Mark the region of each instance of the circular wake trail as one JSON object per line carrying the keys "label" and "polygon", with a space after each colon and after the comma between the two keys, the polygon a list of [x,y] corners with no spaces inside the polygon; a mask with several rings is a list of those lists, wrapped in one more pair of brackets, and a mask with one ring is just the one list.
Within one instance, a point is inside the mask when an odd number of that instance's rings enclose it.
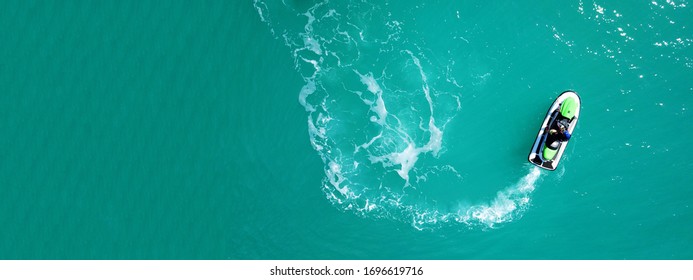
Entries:
{"label": "circular wake trail", "polygon": [[386,218],[409,222],[418,229],[434,228],[443,225],[463,224],[472,227],[490,228],[518,217],[529,206],[531,193],[540,177],[539,169],[533,168],[513,186],[500,189],[491,201],[455,209],[441,209],[425,195],[429,179],[435,177],[452,178],[448,184],[461,184],[461,176],[452,164],[439,161],[439,156],[445,152],[444,139],[447,124],[456,117],[461,108],[460,97],[461,86],[453,79],[449,79],[449,66],[433,62],[428,58],[433,55],[416,36],[407,36],[404,21],[393,16],[386,5],[352,1],[322,1],[308,8],[295,7],[278,1],[253,0],[260,19],[268,25],[273,35],[284,42],[291,50],[296,70],[301,74],[305,82],[298,95],[298,100],[307,112],[307,125],[311,144],[324,162],[323,190],[327,199],[340,209],[369,217]]}

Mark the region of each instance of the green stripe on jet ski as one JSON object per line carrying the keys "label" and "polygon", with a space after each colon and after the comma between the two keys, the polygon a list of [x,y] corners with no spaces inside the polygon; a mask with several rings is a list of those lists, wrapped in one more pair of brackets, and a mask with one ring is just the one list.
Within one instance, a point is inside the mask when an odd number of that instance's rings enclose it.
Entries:
{"label": "green stripe on jet ski", "polygon": [[578,104],[576,100],[572,97],[569,97],[565,99],[561,105],[560,113],[565,117],[569,119],[573,118],[577,109]]}
{"label": "green stripe on jet ski", "polygon": [[553,160],[558,150],[559,149],[554,150],[547,147],[545,147],[543,152],[543,156],[545,160]]}

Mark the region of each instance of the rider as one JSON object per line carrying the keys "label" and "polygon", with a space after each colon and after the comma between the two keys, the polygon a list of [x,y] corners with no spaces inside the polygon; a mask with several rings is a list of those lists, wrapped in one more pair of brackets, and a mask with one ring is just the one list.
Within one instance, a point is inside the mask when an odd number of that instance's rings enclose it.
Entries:
{"label": "rider", "polygon": [[559,141],[562,142],[568,141],[570,139],[571,135],[566,129],[564,125],[559,123],[559,128],[560,132],[555,129],[551,129],[549,132],[550,139],[549,144],[549,146],[553,148],[557,148]]}

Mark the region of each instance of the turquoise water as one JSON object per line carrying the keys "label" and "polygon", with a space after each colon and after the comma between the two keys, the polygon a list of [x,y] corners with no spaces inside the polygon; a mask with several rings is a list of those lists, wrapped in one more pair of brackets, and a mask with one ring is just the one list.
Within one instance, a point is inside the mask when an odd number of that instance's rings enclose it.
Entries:
{"label": "turquoise water", "polygon": [[[0,225],[0,259],[693,259],[693,182],[688,120],[693,91],[692,11],[688,1],[580,1],[509,4],[484,1],[249,1],[210,1],[199,4],[171,1],[159,4],[113,1],[102,3],[45,1],[8,3],[0,11]],[[580,121],[557,171],[540,171],[527,163],[527,155],[548,106],[566,88],[580,93],[583,102]]]}

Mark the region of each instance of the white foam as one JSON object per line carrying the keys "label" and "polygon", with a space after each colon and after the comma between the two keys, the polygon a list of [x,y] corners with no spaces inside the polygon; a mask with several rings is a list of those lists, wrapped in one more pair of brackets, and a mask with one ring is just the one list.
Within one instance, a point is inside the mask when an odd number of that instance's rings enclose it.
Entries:
{"label": "white foam", "polygon": [[374,142],[382,137],[382,132],[376,136],[372,138],[371,139],[370,141],[362,144],[356,147],[355,146],[354,153],[360,152],[358,151],[361,149],[368,149]]}
{"label": "white foam", "polygon": [[[437,157],[442,151],[445,126],[461,107],[459,95],[451,94],[458,110],[449,112],[435,112],[437,97],[446,94],[429,85],[429,78],[436,81],[446,78],[431,67],[429,77],[423,67],[428,67],[424,54],[407,50],[400,51],[388,43],[399,40],[406,23],[392,19],[390,14],[386,24],[388,28],[387,40],[383,42],[377,33],[366,33],[348,15],[355,15],[350,9],[344,18],[338,10],[319,7],[331,5],[328,0],[317,4],[298,16],[305,24],[296,25],[296,30],[278,25],[270,16],[274,9],[262,0],[253,0],[261,21],[280,29],[286,45],[291,48],[295,64],[305,82],[299,93],[298,100],[308,113],[307,123],[310,142],[323,161],[325,175],[322,186],[327,198],[341,209],[370,217],[383,217],[412,221],[412,225],[420,230],[438,224],[459,222],[471,226],[491,227],[518,217],[530,202],[530,196],[539,177],[539,169],[532,170],[515,184],[498,192],[491,201],[475,205],[466,205],[455,210],[448,211],[432,208],[427,200],[419,201],[408,192],[403,192],[401,187],[386,182],[385,175],[395,172],[405,181],[404,186],[409,186],[411,177],[421,182],[429,180],[429,175],[449,171],[461,179],[461,175],[450,165],[417,168],[417,163],[424,153]],[[398,111],[389,112],[384,96],[388,89],[384,83],[388,78],[384,69],[382,77],[376,78],[371,71],[363,74],[342,63],[354,63],[361,58],[361,52],[369,49],[358,48],[357,42],[369,43],[366,37],[386,47],[377,51],[393,54],[405,54],[416,67],[421,80],[420,89],[406,88],[402,90],[412,98],[411,112],[425,114],[420,119],[418,130],[396,115]],[[343,131],[337,132],[343,119],[335,120],[335,126],[329,126],[331,119],[341,115],[331,113],[335,99],[328,97],[335,92],[327,92],[327,84],[322,75],[332,69],[352,71],[358,75],[358,81],[366,87],[361,91],[353,91],[371,111],[371,120],[379,125],[379,131],[373,132],[368,128],[368,136],[347,142],[343,139],[336,139],[331,132],[341,136]],[[335,52],[334,44],[349,45],[353,53]],[[340,74],[339,78],[355,80],[357,76]],[[332,26],[335,21],[346,24],[341,28]],[[453,79],[447,79],[458,88],[464,88]],[[426,142],[419,134],[422,130],[428,137]],[[427,104],[423,106],[417,106],[423,97]],[[490,73],[478,78],[484,82]],[[364,161],[362,156],[367,156],[371,163]],[[418,183],[415,188],[428,186]],[[368,139],[366,143],[358,144],[363,139]],[[394,95],[393,100],[404,98]],[[369,178],[362,178],[363,174],[369,174]],[[328,24],[329,30],[320,27]],[[395,103],[389,105],[393,108],[398,108]],[[440,106],[448,109],[454,106]]]}
{"label": "white foam", "polygon": [[322,55],[323,52],[318,41],[315,39],[311,37],[304,37],[304,43],[307,49],[313,52],[318,55]]}
{"label": "white foam", "polygon": [[433,117],[430,117],[429,124],[429,129],[430,135],[429,142],[424,146],[423,151],[432,151],[434,156],[437,156],[440,151],[442,147],[443,132],[435,125]]}
{"label": "white foam", "polygon": [[306,111],[310,112],[314,112],[315,108],[310,104],[308,104],[306,100],[308,96],[315,92],[316,88],[315,83],[313,80],[307,80],[306,84],[302,87],[300,92],[299,95],[299,103],[304,107]]}
{"label": "white foam", "polygon": [[[370,156],[371,163],[381,163],[384,167],[399,166],[397,173],[401,178],[405,180],[405,185],[409,185],[410,172],[414,167],[419,158],[420,154],[431,152],[436,157],[442,148],[443,132],[435,123],[433,102],[428,84],[428,79],[424,71],[420,61],[410,50],[403,51],[408,53],[417,67],[422,81],[422,91],[427,102],[430,113],[427,128],[422,128],[430,133],[428,143],[418,148],[405,128],[397,128],[397,132],[401,135],[401,139],[405,146],[403,150],[397,151],[381,156]],[[382,125],[385,125],[385,116],[387,116],[387,111],[382,100],[382,89],[373,77],[372,73],[364,74],[354,71],[360,78],[362,83],[367,86],[369,92],[375,94],[377,98],[371,110],[377,113],[379,118],[372,118],[372,120]],[[366,145],[362,145],[356,148],[356,152],[361,148],[368,148],[376,138],[374,138]],[[359,94],[359,95],[365,103],[367,101]],[[382,137],[382,132],[381,134],[376,137]]]}
{"label": "white foam", "polygon": [[494,225],[512,220],[518,212],[525,209],[529,204],[531,192],[535,189],[535,184],[540,177],[540,169],[534,166],[531,171],[526,175],[516,184],[497,193],[496,197],[490,203],[471,206],[465,211],[459,212],[459,216],[454,219],[462,223],[471,224],[475,222],[479,222],[488,227],[493,227]]}
{"label": "white foam", "polygon": [[258,5],[261,4],[265,4],[263,3],[258,1],[260,0],[254,0],[254,5],[262,22],[266,22],[267,21],[264,16],[263,11],[263,9]]}
{"label": "white foam", "polygon": [[370,118],[375,122],[381,125],[384,125],[388,114],[384,101],[382,97],[383,93],[382,89],[373,76],[372,73],[362,74],[355,70],[353,71],[359,76],[362,83],[367,86],[368,91],[375,95],[375,101],[371,101],[366,99],[362,97],[362,99],[366,104],[371,106],[370,110],[377,114],[378,118]]}
{"label": "white foam", "polygon": [[341,173],[341,166],[333,161],[328,164],[329,168],[326,172],[327,177],[331,185],[340,193],[344,196],[348,197],[348,193],[349,189],[345,186],[341,187],[341,185],[345,180]]}
{"label": "white foam", "polygon": [[418,159],[418,155],[420,154],[420,150],[416,148],[411,142],[402,152],[396,153],[391,154],[389,158],[394,163],[401,166],[397,172],[408,184],[409,180],[409,172],[414,166]]}
{"label": "white foam", "polygon": [[603,15],[604,13],[604,8],[600,6],[595,3],[594,5],[595,7],[595,11],[598,13]]}

